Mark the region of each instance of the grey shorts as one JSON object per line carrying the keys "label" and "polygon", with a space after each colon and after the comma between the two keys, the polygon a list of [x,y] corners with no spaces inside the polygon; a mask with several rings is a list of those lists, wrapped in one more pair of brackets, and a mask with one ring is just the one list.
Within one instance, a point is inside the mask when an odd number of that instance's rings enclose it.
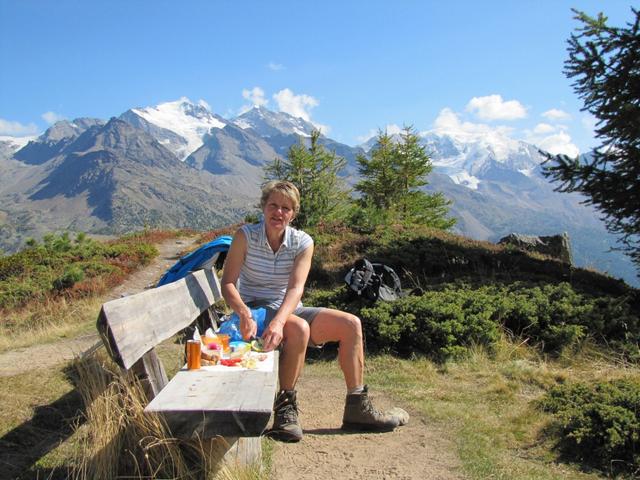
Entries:
{"label": "grey shorts", "polygon": [[[324,308],[318,307],[307,307],[303,306],[295,309],[292,314],[304,319],[310,324],[315,318]],[[277,310],[270,307],[266,307],[265,325],[268,325],[277,313]],[[258,305],[253,305],[252,303],[248,304],[249,307],[255,307]]]}
{"label": "grey shorts", "polygon": [[[304,319],[310,324],[320,312],[325,309],[321,307],[307,307],[303,306],[295,309],[292,314]],[[265,320],[265,329],[277,312],[277,309],[264,305],[264,302],[255,301],[257,302],[248,302],[247,306],[251,308],[265,307],[266,311]],[[310,341],[308,346],[320,348],[323,345],[316,345]]]}

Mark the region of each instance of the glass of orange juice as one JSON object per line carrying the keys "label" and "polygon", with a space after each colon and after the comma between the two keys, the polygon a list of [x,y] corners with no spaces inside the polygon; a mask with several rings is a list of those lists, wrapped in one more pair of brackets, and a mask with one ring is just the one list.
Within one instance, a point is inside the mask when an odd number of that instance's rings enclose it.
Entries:
{"label": "glass of orange juice", "polygon": [[221,342],[223,349],[224,352],[228,352],[230,349],[229,344],[230,340],[230,336],[227,334],[217,334],[217,339]]}

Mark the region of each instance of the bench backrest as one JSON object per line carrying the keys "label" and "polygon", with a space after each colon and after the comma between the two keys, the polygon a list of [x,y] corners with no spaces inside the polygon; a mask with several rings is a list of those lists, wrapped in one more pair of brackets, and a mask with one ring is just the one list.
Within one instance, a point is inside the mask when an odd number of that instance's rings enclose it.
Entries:
{"label": "bench backrest", "polygon": [[[138,363],[161,342],[171,337],[189,325],[203,312],[222,298],[219,281],[213,268],[195,272],[178,281],[136,294],[107,302],[103,305],[97,321],[97,327],[108,350],[115,361],[123,368],[128,370]],[[149,374],[149,366],[143,366],[143,373]]]}

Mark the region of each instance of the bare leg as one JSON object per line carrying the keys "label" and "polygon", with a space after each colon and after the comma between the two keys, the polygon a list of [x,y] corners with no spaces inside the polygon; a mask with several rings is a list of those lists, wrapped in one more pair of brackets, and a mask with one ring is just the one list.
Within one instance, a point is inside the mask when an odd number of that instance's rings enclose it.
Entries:
{"label": "bare leg", "polygon": [[292,314],[287,320],[283,329],[283,347],[280,355],[279,368],[279,375],[280,389],[285,390],[293,390],[302,371],[303,367],[310,334],[309,324],[303,319]]}
{"label": "bare leg", "polygon": [[362,329],[360,319],[353,314],[332,309],[323,309],[311,323],[311,340],[316,344],[322,344],[328,342],[339,342],[338,362],[343,372],[346,384],[348,390],[363,385],[364,355]]}

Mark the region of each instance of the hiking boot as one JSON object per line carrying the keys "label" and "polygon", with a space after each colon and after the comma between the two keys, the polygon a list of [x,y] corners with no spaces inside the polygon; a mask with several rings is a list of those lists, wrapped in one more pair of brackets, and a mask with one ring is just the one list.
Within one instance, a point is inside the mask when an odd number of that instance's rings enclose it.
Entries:
{"label": "hiking boot", "polygon": [[298,420],[298,411],[296,399],[296,390],[282,390],[276,398],[274,406],[274,420],[272,428],[268,433],[269,436],[277,440],[285,442],[297,442],[301,440],[303,436],[302,430]]}
{"label": "hiking boot", "polygon": [[347,394],[343,420],[342,429],[347,430],[374,431],[390,431],[399,426],[408,423],[408,413],[401,409],[396,408],[388,412],[381,412],[375,409],[372,405],[368,395],[368,387],[364,385],[364,389],[362,393],[352,394]]}
{"label": "hiking boot", "polygon": [[409,413],[404,410],[398,407],[394,407],[386,412],[385,413],[389,415],[392,415],[397,417],[399,421],[399,426],[402,426],[407,424],[409,420]]}

